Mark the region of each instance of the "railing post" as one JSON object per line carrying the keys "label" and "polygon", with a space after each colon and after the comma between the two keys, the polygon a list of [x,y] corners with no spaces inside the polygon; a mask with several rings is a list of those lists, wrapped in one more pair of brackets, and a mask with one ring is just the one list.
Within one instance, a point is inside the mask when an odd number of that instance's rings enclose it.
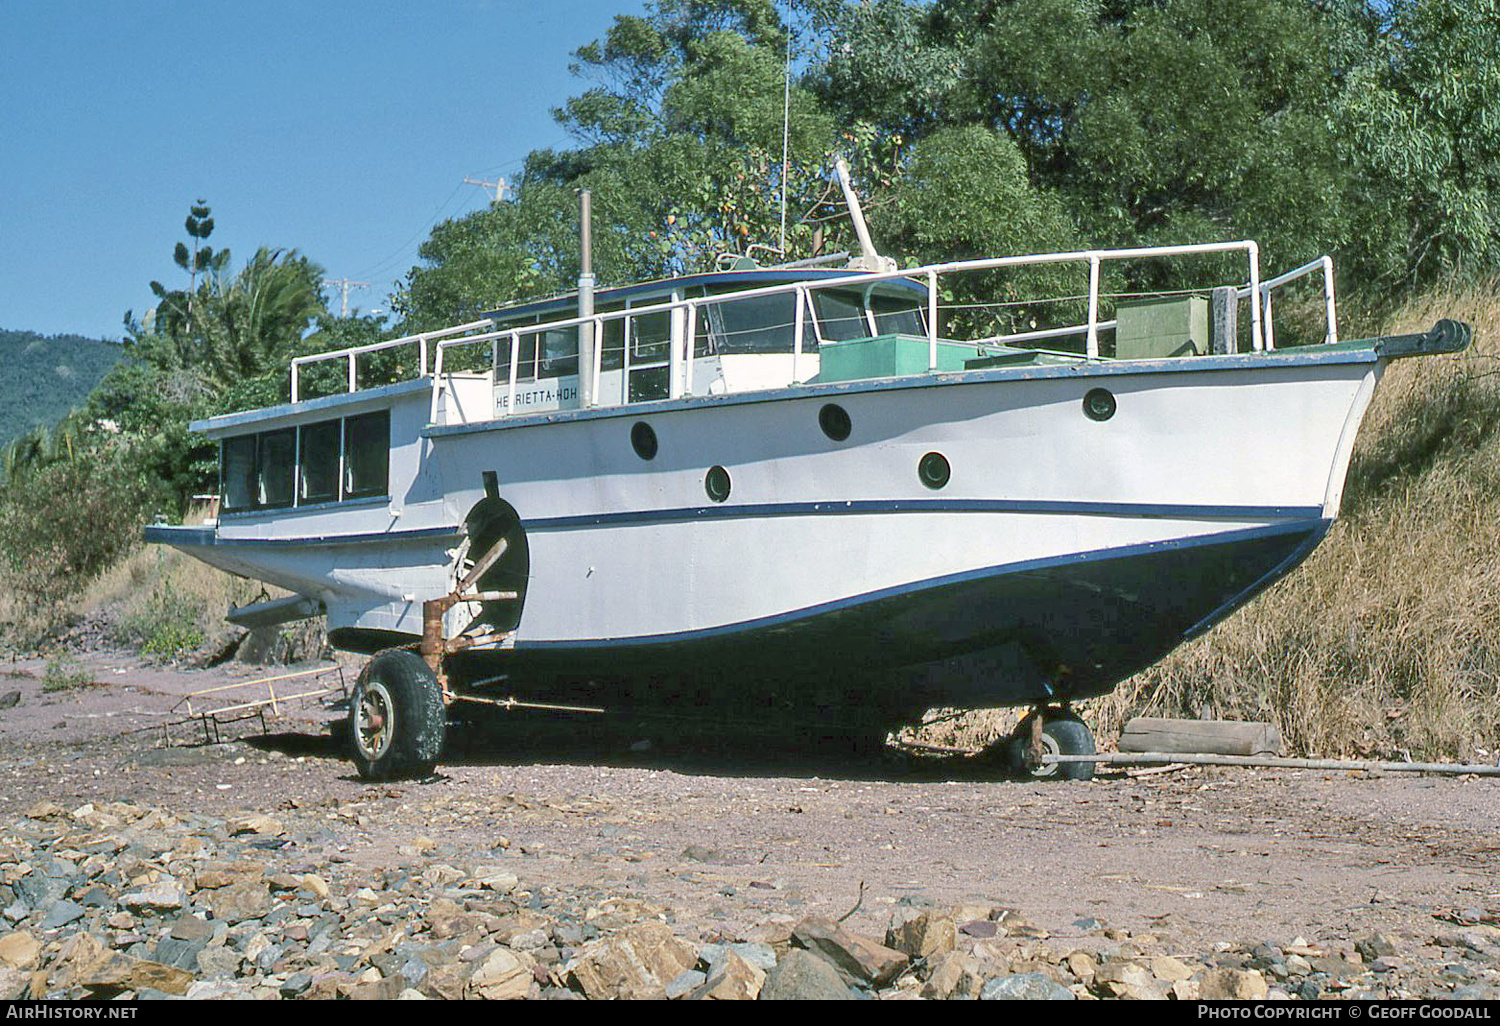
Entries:
{"label": "railing post", "polygon": [[[420,372],[420,376],[426,376],[428,363],[428,337],[425,333],[418,336],[419,348]],[[440,344],[436,360],[441,363],[441,345]],[[438,369],[434,368],[434,375],[438,374]]]}
{"label": "railing post", "polygon": [[348,356],[348,391],[351,393],[357,391],[356,358],[356,353],[350,352]]}
{"label": "railing post", "polygon": [[1249,295],[1251,306],[1251,328],[1252,350],[1258,352],[1263,351],[1265,347],[1265,340],[1263,335],[1259,260],[1258,259],[1258,245],[1250,240],[1246,245],[1250,268]]}
{"label": "railing post", "polygon": [[600,401],[599,388],[602,371],[603,318],[596,316],[592,322],[593,344],[591,348],[593,361],[591,369],[591,380],[589,394],[590,406],[598,406]]}
{"label": "railing post", "polygon": [[1101,257],[1096,253],[1089,253],[1089,274],[1088,319],[1086,341],[1086,354],[1089,359],[1097,359],[1099,355],[1098,338],[1098,311],[1101,265]]}
{"label": "railing post", "polygon": [[630,360],[634,334],[633,317],[628,315],[623,318],[622,333],[623,354],[622,359],[622,379],[620,405],[625,406],[629,404],[629,394]]}
{"label": "railing post", "polygon": [[290,392],[291,402],[295,403],[299,401],[299,369],[300,365],[298,361],[294,359],[291,366],[291,373]]}
{"label": "railing post", "polygon": [[1275,345],[1273,303],[1271,287],[1263,286],[1261,290],[1263,303],[1262,318],[1262,326],[1265,351],[1274,351]]}
{"label": "railing post", "polygon": [[938,276],[936,271],[929,271],[927,275],[928,301],[928,367],[929,373],[934,373],[937,368],[938,321],[938,293],[937,284]]}
{"label": "railing post", "polygon": [[800,383],[800,362],[803,351],[805,324],[804,299],[810,301],[810,296],[807,289],[799,287],[794,293],[795,301],[794,324],[794,345],[792,357],[791,383],[795,385]]}
{"label": "railing post", "polygon": [[514,401],[516,392],[520,346],[520,333],[513,330],[510,334],[511,352],[509,373],[508,394],[506,406],[506,416],[514,415]]}
{"label": "railing post", "polygon": [[1334,272],[1332,259],[1325,255],[1321,258],[1324,272],[1324,289],[1327,325],[1325,339],[1326,344],[1336,344],[1338,340],[1336,317],[1335,288]]}
{"label": "railing post", "polygon": [[[669,311],[669,390],[668,399],[678,399],[682,393],[682,347],[685,334],[683,323],[684,307],[674,305]],[[674,294],[674,302],[680,299],[680,294]]]}
{"label": "railing post", "polygon": [[684,350],[685,370],[684,377],[683,394],[692,396],[695,348],[696,344],[696,305],[690,301],[684,307],[686,320],[684,335],[685,337]]}

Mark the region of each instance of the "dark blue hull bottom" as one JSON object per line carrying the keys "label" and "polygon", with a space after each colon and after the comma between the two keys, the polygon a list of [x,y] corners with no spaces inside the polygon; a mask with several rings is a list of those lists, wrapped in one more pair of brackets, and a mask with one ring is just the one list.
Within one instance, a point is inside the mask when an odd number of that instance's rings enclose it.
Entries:
{"label": "dark blue hull bottom", "polygon": [[[932,706],[976,707],[1026,705],[1101,695],[1208,628],[1298,565],[1324,536],[1330,523],[1320,519],[1016,565],[995,567],[732,629],[661,639],[575,644],[520,643],[510,651],[468,653],[449,659],[456,683],[506,675],[499,692],[542,701],[753,714],[806,707],[899,718]],[[337,645],[361,651],[414,640],[343,631],[331,639]]]}

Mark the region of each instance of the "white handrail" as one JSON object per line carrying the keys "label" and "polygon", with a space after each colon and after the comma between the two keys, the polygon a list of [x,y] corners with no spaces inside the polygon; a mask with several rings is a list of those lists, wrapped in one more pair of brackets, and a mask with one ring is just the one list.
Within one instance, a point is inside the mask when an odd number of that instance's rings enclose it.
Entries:
{"label": "white handrail", "polygon": [[[498,376],[499,338],[509,338],[511,353],[506,414],[514,413],[521,337],[588,325],[596,340],[594,365],[580,368],[580,374],[592,376],[594,388],[588,390],[598,405],[598,384],[602,368],[601,345],[605,323],[667,312],[673,321],[668,397],[692,394],[698,307],[790,294],[795,298],[793,381],[800,375],[808,312],[813,314],[813,331],[822,338],[813,303],[814,290],[859,287],[865,291],[878,282],[906,280],[926,291],[928,372],[938,370],[939,318],[938,278],[945,274],[1073,262],[1088,264],[1088,320],[1084,325],[997,337],[991,341],[1017,341],[1084,332],[1087,359],[1099,359],[1098,332],[1114,327],[1114,321],[1099,321],[1102,264],[1106,261],[1243,251],[1249,265],[1249,284],[1236,292],[1250,300],[1254,349],[1274,348],[1269,309],[1271,290],[1323,265],[1329,314],[1329,340],[1336,339],[1333,310],[1331,261],[1325,258],[1264,283],[1260,281],[1258,245],[1250,240],[1227,242],[1052,253],[952,261],[910,269],[875,272],[861,271],[817,280],[782,283],[722,295],[683,297],[652,304],[469,335],[465,333],[495,325],[489,318],[441,330],[294,359],[292,363],[292,399],[299,400],[299,369],[307,364],[342,358],[349,360],[349,391],[357,391],[356,356],[414,342],[420,346],[421,373],[426,376],[428,342],[437,342],[434,375],[442,374],[444,349],[486,341],[492,342],[491,380]],[[621,404],[629,402],[628,375],[621,389]],[[627,350],[632,332],[624,331]],[[1263,332],[1262,303],[1266,306]]]}
{"label": "white handrail", "polygon": [[420,377],[427,376],[428,350],[429,341],[442,339],[478,328],[493,325],[491,318],[477,321],[431,332],[425,332],[389,340],[304,356],[294,357],[290,363],[291,381],[291,402],[299,402],[299,371],[301,367],[315,363],[339,359],[348,359],[349,392],[357,391],[356,360],[358,355],[415,343],[419,346]]}

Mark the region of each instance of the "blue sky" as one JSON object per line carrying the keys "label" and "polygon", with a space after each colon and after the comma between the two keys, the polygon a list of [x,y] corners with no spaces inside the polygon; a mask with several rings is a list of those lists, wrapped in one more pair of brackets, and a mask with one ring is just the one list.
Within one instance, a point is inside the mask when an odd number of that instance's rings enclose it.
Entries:
{"label": "blue sky", "polygon": [[154,302],[147,283],[185,284],[170,257],[191,203],[201,197],[212,205],[216,228],[209,244],[231,247],[236,267],[260,245],[295,247],[325,267],[329,275],[376,283],[351,293],[351,306],[384,309],[391,287],[416,261],[416,249],[436,221],[483,207],[487,196],[461,180],[515,174],[528,150],[570,141],[548,112],[586,86],[566,70],[573,49],[602,35],[617,13],[641,13],[644,0],[302,0],[167,2],[163,0],[0,0],[0,328],[118,338],[126,309],[141,313]]}

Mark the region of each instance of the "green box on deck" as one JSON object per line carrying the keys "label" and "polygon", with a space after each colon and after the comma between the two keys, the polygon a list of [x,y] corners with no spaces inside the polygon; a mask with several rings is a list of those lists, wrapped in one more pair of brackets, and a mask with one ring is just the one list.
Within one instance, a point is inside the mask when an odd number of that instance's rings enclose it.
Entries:
{"label": "green box on deck", "polygon": [[[890,334],[871,338],[824,342],[819,346],[820,362],[819,382],[847,381],[927,373],[929,365],[929,344],[926,338],[908,335]],[[940,342],[938,346],[938,371],[963,371],[966,363],[977,355],[975,346]]]}
{"label": "green box on deck", "polygon": [[1191,295],[1139,300],[1123,301],[1116,303],[1115,356],[1119,359],[1148,359],[1180,356],[1203,355],[1210,351],[1210,331],[1209,302],[1205,296]]}

